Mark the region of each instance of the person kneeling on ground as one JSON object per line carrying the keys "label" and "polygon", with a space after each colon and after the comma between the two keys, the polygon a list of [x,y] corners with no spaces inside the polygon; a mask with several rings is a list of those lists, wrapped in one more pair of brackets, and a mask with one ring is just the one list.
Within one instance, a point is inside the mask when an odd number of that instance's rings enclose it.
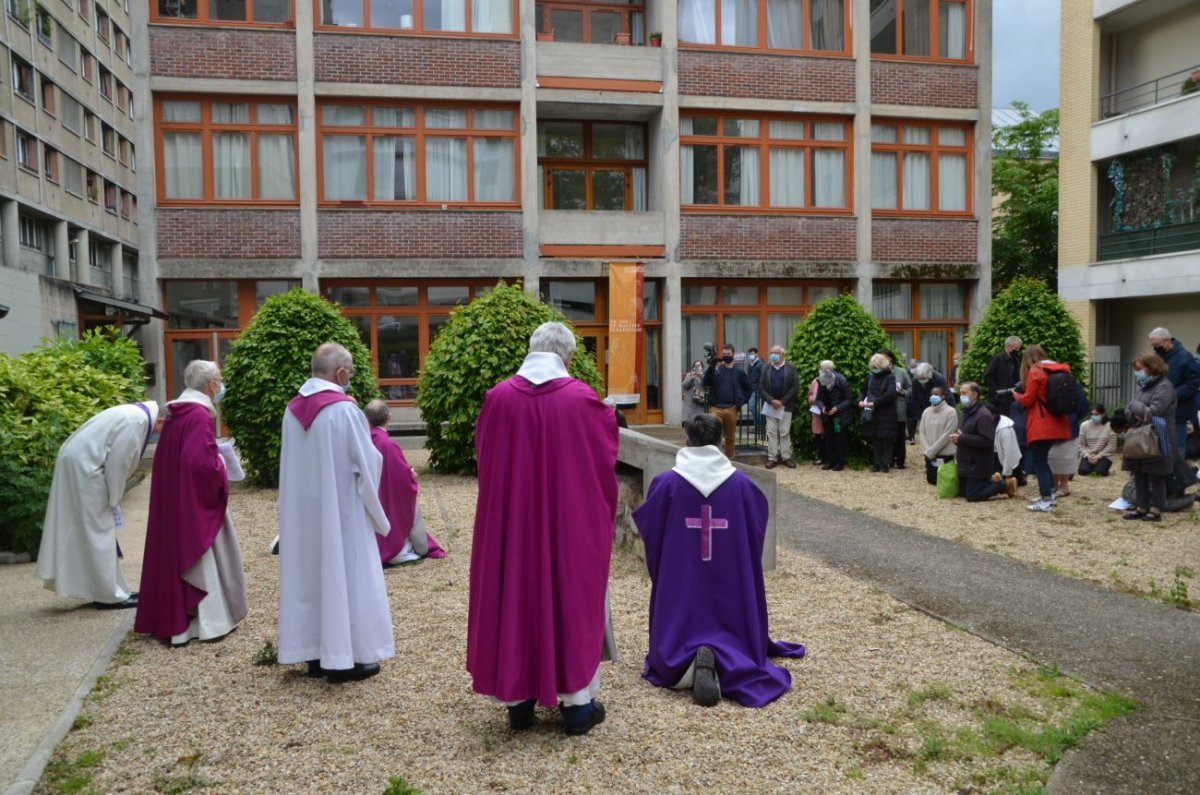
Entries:
{"label": "person kneeling on ground", "polygon": [[692,688],[695,704],[713,707],[724,695],[748,707],[762,707],[784,694],[791,685],[790,672],[767,661],[770,656],[803,657],[803,645],[770,640],[761,560],[768,517],[768,500],[747,475],[735,469],[721,452],[722,432],[720,420],[703,414],[684,424],[689,444],[678,452],[674,468],[654,478],[645,502],[632,514],[645,544],[646,561],[652,582],[649,622],[649,646],[643,677],[656,686],[677,689]]}
{"label": "person kneeling on ground", "polygon": [[929,398],[930,406],[922,413],[919,424],[919,432],[925,459],[926,481],[933,486],[937,486],[937,468],[955,458],[956,445],[950,440],[958,425],[958,414],[952,405],[945,400],[945,390],[941,387],[934,387]]}
{"label": "person kneeling on ground", "polygon": [[1112,458],[1117,448],[1117,437],[1110,424],[1103,404],[1092,405],[1088,419],[1081,427],[1078,441],[1079,459],[1078,474],[1085,476],[1094,473],[1100,476],[1108,476],[1112,465]]}
{"label": "person kneeling on ground", "polygon": [[963,407],[959,428],[950,438],[957,446],[957,467],[962,493],[968,502],[983,501],[1001,493],[1007,493],[1010,498],[1015,495],[1016,487],[1015,478],[1004,479],[993,467],[996,418],[989,408],[981,403],[979,385],[973,382],[965,382],[960,387],[960,401]]}

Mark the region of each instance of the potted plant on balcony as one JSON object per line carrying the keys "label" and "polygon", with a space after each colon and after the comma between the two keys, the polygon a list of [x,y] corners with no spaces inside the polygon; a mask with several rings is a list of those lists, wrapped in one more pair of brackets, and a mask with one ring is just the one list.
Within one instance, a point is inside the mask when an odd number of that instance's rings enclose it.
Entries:
{"label": "potted plant on balcony", "polygon": [[1183,82],[1181,86],[1181,95],[1187,95],[1195,92],[1200,89],[1200,68],[1192,72]]}
{"label": "potted plant on balcony", "polygon": [[614,44],[618,45],[627,46],[631,44],[631,34],[628,32],[618,32],[614,34]]}
{"label": "potted plant on balcony", "polygon": [[547,24],[544,30],[538,31],[536,35],[536,41],[554,41],[554,32],[552,27],[548,24]]}
{"label": "potted plant on balcony", "polygon": [[662,35],[661,31],[654,31],[649,34],[650,47],[661,47]]}

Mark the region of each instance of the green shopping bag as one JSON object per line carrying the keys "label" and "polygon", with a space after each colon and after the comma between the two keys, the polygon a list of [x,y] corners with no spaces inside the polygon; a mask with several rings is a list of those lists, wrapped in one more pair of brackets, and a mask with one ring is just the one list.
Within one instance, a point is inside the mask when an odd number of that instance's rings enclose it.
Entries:
{"label": "green shopping bag", "polygon": [[937,498],[942,499],[950,499],[958,497],[960,492],[956,461],[948,461],[937,468]]}

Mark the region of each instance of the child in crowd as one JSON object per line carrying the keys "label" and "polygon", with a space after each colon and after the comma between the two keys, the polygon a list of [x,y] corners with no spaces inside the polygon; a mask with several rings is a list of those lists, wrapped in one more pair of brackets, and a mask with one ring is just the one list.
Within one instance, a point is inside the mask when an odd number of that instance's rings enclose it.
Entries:
{"label": "child in crowd", "polygon": [[1109,474],[1112,464],[1112,458],[1117,448],[1117,436],[1112,427],[1106,414],[1105,407],[1101,404],[1096,404],[1091,407],[1089,417],[1082,423],[1078,439],[1079,461],[1078,473],[1085,476],[1094,473],[1103,477]]}

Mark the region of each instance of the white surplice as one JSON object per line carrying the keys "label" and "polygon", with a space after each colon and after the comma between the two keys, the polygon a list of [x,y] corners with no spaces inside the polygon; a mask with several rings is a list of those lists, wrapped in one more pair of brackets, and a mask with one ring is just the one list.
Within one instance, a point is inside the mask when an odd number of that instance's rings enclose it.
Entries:
{"label": "white surplice", "polygon": [[[279,663],[296,663],[320,659],[321,667],[330,670],[349,669],[356,663],[374,663],[394,656],[394,639],[389,605],[374,532],[385,536],[391,528],[378,496],[382,457],[371,441],[365,416],[355,403],[344,401],[328,405],[318,414],[307,431],[290,411],[285,411],[282,426],[279,497],[280,575]],[[339,388],[336,384],[312,377],[298,390],[303,397]]]}
{"label": "white surplice", "polygon": [[35,576],[44,581],[44,587],[62,597],[73,597],[105,603],[121,602],[130,596],[130,590],[119,567],[116,538],[120,504],[129,477],[136,468],[158,412],[157,404],[148,400],[141,405],[129,404],[107,409],[89,419],[66,440],[58,452],[44,523]]}

